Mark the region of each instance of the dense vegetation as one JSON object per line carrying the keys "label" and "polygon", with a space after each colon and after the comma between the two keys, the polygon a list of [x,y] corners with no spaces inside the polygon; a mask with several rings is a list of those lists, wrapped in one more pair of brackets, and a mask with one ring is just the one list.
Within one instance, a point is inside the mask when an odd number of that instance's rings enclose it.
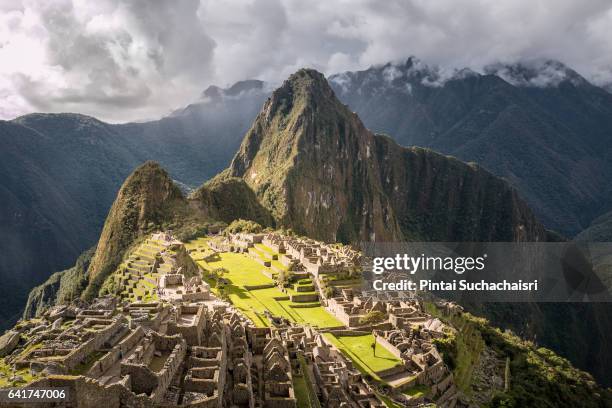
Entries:
{"label": "dense vegetation", "polygon": [[488,406],[509,408],[530,407],[538,408],[563,407],[590,407],[595,408],[612,407],[612,392],[598,386],[591,375],[572,366],[570,362],[550,350],[521,339],[508,330],[504,331],[494,327],[485,319],[476,317],[468,313],[452,316],[444,316],[435,311],[432,306],[428,310],[450,323],[459,330],[453,335],[445,339],[437,341],[437,345],[444,355],[445,361],[453,370],[458,381],[458,386],[468,392],[472,384],[472,369],[477,364],[484,347],[489,347],[501,361],[508,360],[508,389],[496,394]]}
{"label": "dense vegetation", "polygon": [[230,233],[259,233],[263,231],[263,227],[259,224],[253,221],[241,219],[238,219],[231,222],[229,226],[225,230],[225,232]]}

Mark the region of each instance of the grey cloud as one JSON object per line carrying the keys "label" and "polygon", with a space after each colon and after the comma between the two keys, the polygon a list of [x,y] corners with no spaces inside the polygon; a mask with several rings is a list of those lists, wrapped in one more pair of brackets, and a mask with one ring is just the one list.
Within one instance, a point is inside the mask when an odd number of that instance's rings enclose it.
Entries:
{"label": "grey cloud", "polygon": [[[0,95],[10,94],[21,110],[77,111],[113,121],[133,120],[158,117],[196,100],[207,86],[214,84],[224,87],[240,80],[257,78],[276,84],[301,66],[311,66],[328,74],[365,68],[390,61],[404,61],[409,55],[416,55],[432,67],[439,66],[428,83],[433,86],[466,67],[481,72],[497,63],[558,59],[588,79],[602,85],[612,83],[612,37],[608,34],[612,20],[612,4],[602,0],[579,2],[568,0],[502,0],[494,2],[447,0],[428,2],[413,0],[322,0],[305,2],[296,0],[188,0],[174,1],[152,0],[98,0],[94,2],[21,0],[0,9],[0,18],[7,15],[7,39],[1,41],[0,59],[12,43],[28,37],[44,39],[44,55],[34,59],[38,69],[0,69]],[[541,73],[523,80],[534,86],[543,86],[559,80],[564,71],[545,65]],[[25,11],[39,17],[39,27],[26,25]],[[522,80],[508,72],[499,70],[509,80]],[[0,112],[15,112],[16,108],[0,106]],[[388,74],[391,81],[397,72],[390,68]]]}

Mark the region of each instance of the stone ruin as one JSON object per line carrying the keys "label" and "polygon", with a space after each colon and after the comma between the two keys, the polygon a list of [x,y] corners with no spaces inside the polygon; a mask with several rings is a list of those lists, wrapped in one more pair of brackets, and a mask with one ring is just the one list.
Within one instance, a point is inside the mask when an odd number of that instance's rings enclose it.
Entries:
{"label": "stone ruin", "polygon": [[376,311],[387,314],[387,308],[386,303],[377,300],[370,296],[364,297],[354,295],[352,291],[343,291],[341,296],[329,298],[327,300],[327,310],[345,325],[351,328],[363,325],[362,320],[367,314]]}
{"label": "stone ruin", "polygon": [[[270,327],[256,327],[230,304],[215,298],[206,283],[197,275],[190,275],[178,255],[185,247],[168,234],[156,234],[143,244],[143,248],[118,275],[132,289],[135,280],[154,276],[159,301],[110,297],[98,298],[89,304],[79,303],[51,308],[39,319],[23,322],[0,338],[0,353],[13,370],[28,368],[36,376],[30,387],[69,387],[72,400],[67,404],[80,407],[125,406],[144,408],[164,406],[207,407],[257,407],[292,408],[297,406],[296,381],[307,383],[309,398],[316,398],[326,407],[383,407],[376,384],[362,375],[348,358],[327,340],[319,331],[308,326],[300,326],[286,319],[276,322],[270,314]],[[339,296],[326,299],[326,308],[347,327],[342,330],[360,335],[366,330],[374,334],[377,343],[403,362],[399,365],[379,375],[393,387],[395,379],[410,378],[400,386],[424,385],[430,390],[428,397],[434,399],[439,406],[452,408],[457,403],[457,392],[451,375],[432,341],[445,335],[446,326],[426,313],[418,299],[387,299],[383,302],[371,295],[344,288]],[[246,253],[257,243],[262,243],[280,254],[280,261],[313,276],[346,272],[360,261],[360,254],[348,247],[337,247],[310,240],[271,234],[241,234],[229,237],[227,245]],[[375,326],[361,324],[360,319],[372,311],[381,311],[386,319]],[[460,312],[459,307],[451,303],[438,303],[438,308],[455,313]],[[404,397],[403,404],[409,407],[424,401]]]}
{"label": "stone ruin", "polygon": [[291,271],[298,266],[303,267],[305,271],[316,277],[327,274],[336,274],[347,273],[353,268],[361,264],[361,254],[348,246],[340,247],[323,243],[310,239],[293,237],[275,233],[259,234],[239,233],[230,235],[225,243],[218,244],[221,251],[229,249],[233,251],[246,252],[256,244],[262,243],[281,255],[278,260]]}

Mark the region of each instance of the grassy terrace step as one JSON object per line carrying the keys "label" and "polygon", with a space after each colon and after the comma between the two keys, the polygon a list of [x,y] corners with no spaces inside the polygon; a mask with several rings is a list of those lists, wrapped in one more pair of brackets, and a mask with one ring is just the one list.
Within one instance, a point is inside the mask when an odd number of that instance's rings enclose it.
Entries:
{"label": "grassy terrace step", "polygon": [[283,265],[280,261],[276,260],[271,260],[271,266],[273,269],[275,268],[280,271],[287,271],[287,266]]}
{"label": "grassy terrace step", "polygon": [[134,258],[137,260],[144,261],[152,264],[155,260],[155,255],[152,255],[137,253]]}
{"label": "grassy terrace step", "polygon": [[139,260],[136,260],[130,261],[132,265],[143,266],[151,267],[153,264],[154,263],[146,260],[137,259]]}
{"label": "grassy terrace step", "polygon": [[261,252],[263,252],[267,253],[271,255],[278,255],[278,253],[276,252],[271,248],[263,244],[254,244],[255,248]]}
{"label": "grassy terrace step", "polygon": [[253,248],[249,248],[249,254],[254,257],[257,258],[262,259],[260,260],[270,262],[272,261],[272,257],[265,253],[257,250]]}

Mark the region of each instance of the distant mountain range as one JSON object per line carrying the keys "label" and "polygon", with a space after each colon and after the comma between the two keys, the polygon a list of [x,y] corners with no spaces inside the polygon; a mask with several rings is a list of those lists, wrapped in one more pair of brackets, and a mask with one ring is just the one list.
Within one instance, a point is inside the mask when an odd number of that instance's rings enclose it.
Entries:
{"label": "distant mountain range", "polygon": [[[410,57],[405,63],[373,67],[365,71],[331,75],[330,83],[339,99],[360,115],[366,128],[390,135],[398,144],[424,146],[478,164],[513,184],[546,227],[572,236],[588,226],[593,219],[611,209],[612,142],[612,94],[591,84],[572,70],[556,62],[488,67],[486,74],[465,70],[447,72],[440,68],[429,67]],[[82,251],[94,245],[116,191],[133,168],[147,160],[156,160],[186,189],[199,185],[227,166],[272,89],[260,81],[242,81],[228,88],[210,87],[202,93],[200,100],[158,121],[113,125],[77,114],[33,114],[0,124],[0,134],[4,154],[0,169],[3,182],[0,188],[0,199],[4,204],[0,212],[3,257],[0,266],[0,276],[5,284],[0,289],[0,321],[4,327],[17,318],[30,288],[50,275],[53,271],[68,268]],[[359,233],[342,229],[336,231],[339,237]]]}
{"label": "distant mountain range", "polygon": [[483,75],[467,70],[447,72],[423,64],[411,57],[403,64],[389,64],[358,72],[349,72],[331,76],[330,80],[339,98],[357,112],[370,129],[388,134],[401,144],[429,147],[440,152],[453,155],[465,161],[474,161],[515,185],[546,226],[570,237],[587,227],[595,217],[610,209],[612,201],[612,94],[591,84],[574,71],[557,62],[543,61],[511,66],[490,66]]}

